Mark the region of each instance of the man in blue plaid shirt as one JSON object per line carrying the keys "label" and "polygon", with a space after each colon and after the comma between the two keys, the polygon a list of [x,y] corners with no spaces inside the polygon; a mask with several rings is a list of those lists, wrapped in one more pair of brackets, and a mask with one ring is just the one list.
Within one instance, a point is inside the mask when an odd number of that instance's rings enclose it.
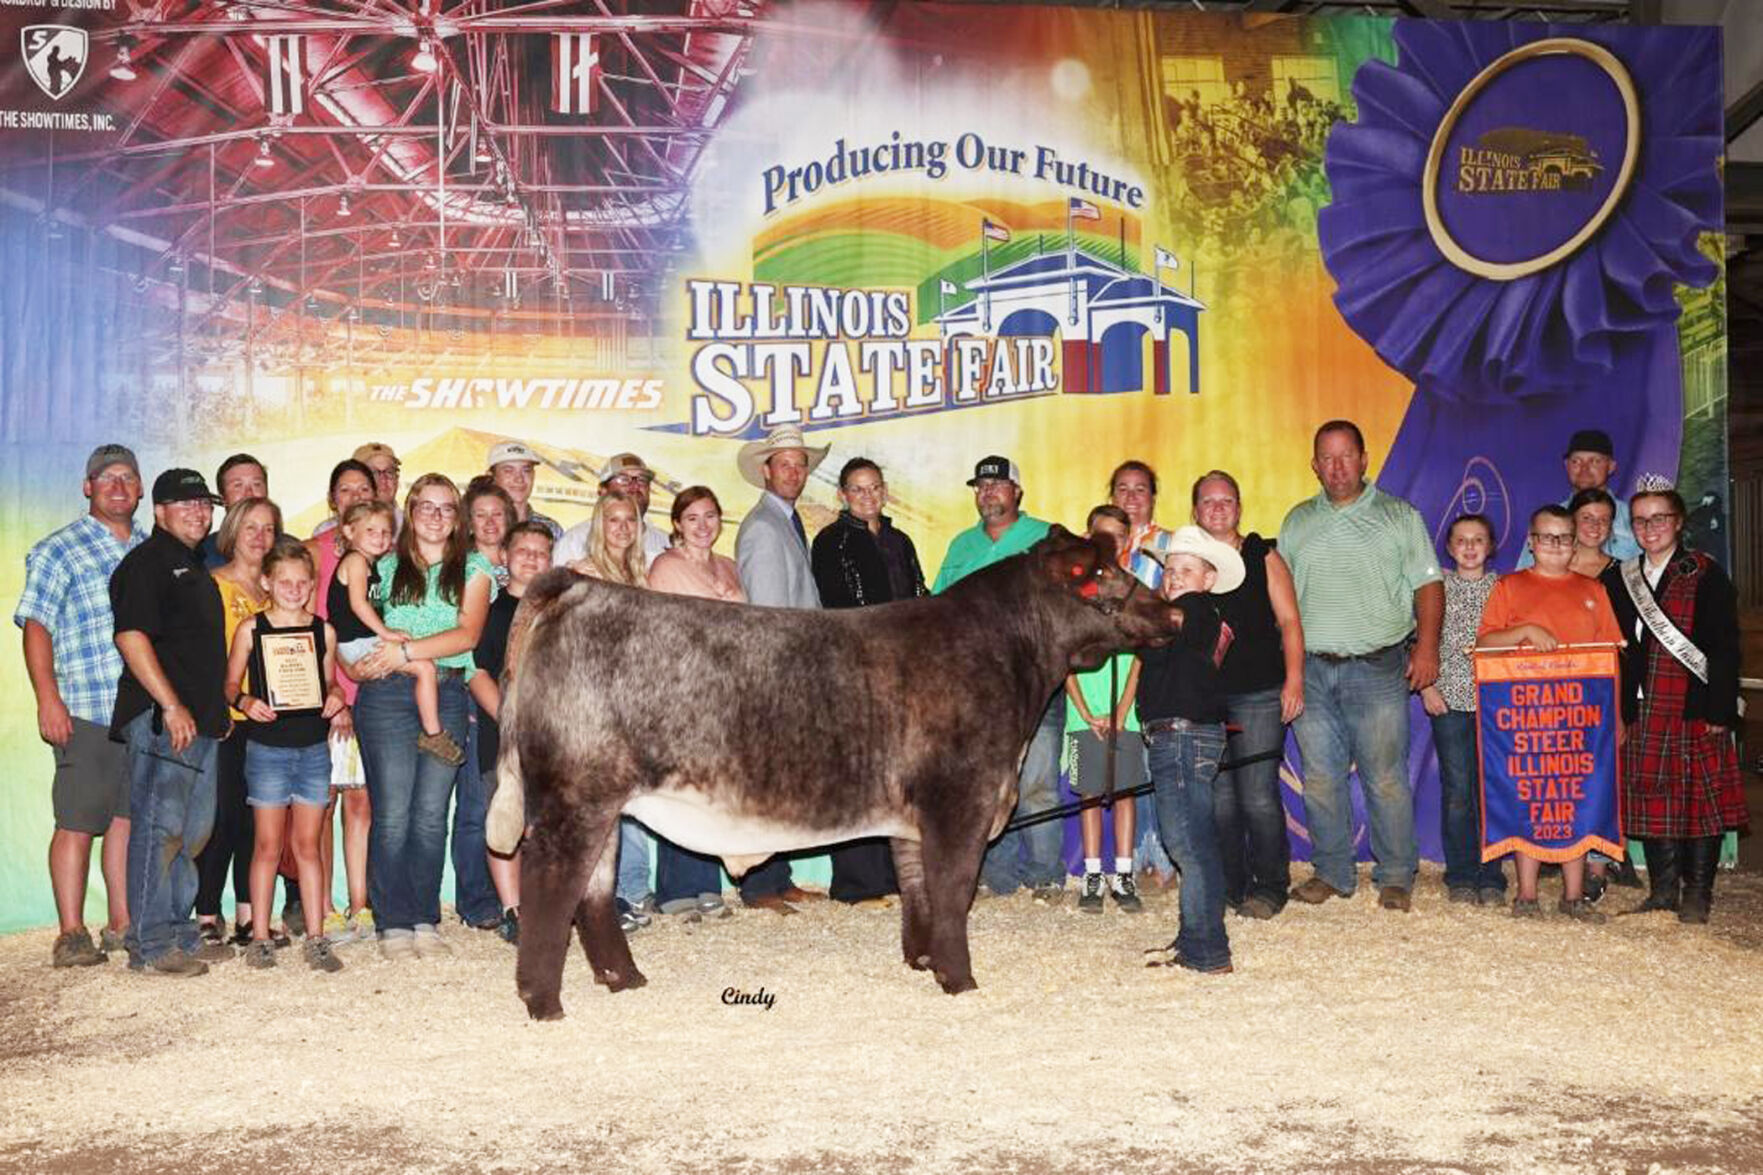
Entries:
{"label": "man in blue plaid shirt", "polygon": [[123,661],[114,643],[109,578],[122,557],[148,536],[133,520],[144,491],[135,454],[120,444],[100,445],[88,458],[82,490],[89,503],[88,513],[38,542],[27,554],[25,584],[13,618],[22,630],[27,671],[36,697],[39,733],[54,753],[53,809],[55,822],[48,859],[60,930],[51,955],[55,967],[101,964],[108,959],[83,922],[93,838],[103,836],[102,866],[110,918],[102,936],[105,948],[119,950],[127,923],[125,867],[129,829],[129,784],[125,748],[108,736]]}

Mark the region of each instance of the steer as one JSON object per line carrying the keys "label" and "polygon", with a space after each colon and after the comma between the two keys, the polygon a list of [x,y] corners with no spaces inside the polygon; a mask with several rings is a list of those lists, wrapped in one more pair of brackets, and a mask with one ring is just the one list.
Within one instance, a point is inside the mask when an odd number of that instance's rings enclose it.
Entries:
{"label": "steer", "polygon": [[[966,920],[983,851],[1013,814],[1019,763],[1048,699],[1072,670],[1092,668],[1119,647],[1163,644],[1181,627],[1181,608],[1160,600],[1118,567],[1109,541],[1078,538],[1056,527],[1029,551],[971,575],[938,597],[837,612],[773,609],[646,592],[553,570],[531,583],[515,623],[504,687],[498,793],[492,811],[491,846],[506,852],[520,836],[522,794],[530,830],[522,855],[518,990],[536,1020],[561,1017],[560,986],[572,923],[578,930],[597,981],[614,991],[643,985],[614,911],[617,822],[624,812],[684,848],[721,857],[735,877],[773,854],[872,836],[889,836],[902,897],[904,960],[914,969],[929,969],[950,995],[973,989]],[[835,709],[846,696],[880,700],[877,704]]]}

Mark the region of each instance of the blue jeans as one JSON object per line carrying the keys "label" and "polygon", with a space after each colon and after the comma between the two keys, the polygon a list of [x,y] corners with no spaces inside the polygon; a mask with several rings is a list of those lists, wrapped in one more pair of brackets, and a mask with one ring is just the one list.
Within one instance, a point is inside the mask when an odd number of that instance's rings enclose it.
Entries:
{"label": "blue jeans", "polygon": [[1305,662],[1306,709],[1293,725],[1303,761],[1303,792],[1315,874],[1343,895],[1354,891],[1357,879],[1349,772],[1356,764],[1364,796],[1377,886],[1411,889],[1417,871],[1418,857],[1408,765],[1409,739],[1409,691],[1406,678],[1407,650],[1399,644],[1367,657],[1334,662],[1309,653]]}
{"label": "blue jeans", "polygon": [[1430,718],[1440,777],[1441,837],[1445,862],[1445,883],[1448,888],[1505,889],[1506,880],[1499,861],[1481,863],[1481,807],[1475,713],[1452,710]]}
{"label": "blue jeans", "polygon": [[656,875],[655,898],[658,904],[695,897],[701,894],[720,894],[722,890],[722,871],[719,859],[691,852],[658,837],[656,841]]}
{"label": "blue jeans", "polygon": [[1180,927],[1174,944],[1185,966],[1200,970],[1211,970],[1229,965],[1231,958],[1224,918],[1224,883],[1215,818],[1214,782],[1227,739],[1222,723],[1189,723],[1178,719],[1176,728],[1147,731],[1146,738],[1162,843],[1182,876],[1179,891]]}
{"label": "blue jeans", "polygon": [[485,832],[488,798],[484,774],[478,767],[478,725],[474,706],[469,716],[464,763],[457,769],[456,794],[452,822],[451,855],[455,881],[455,909],[462,921],[473,926],[498,921],[502,907],[488,871]]}
{"label": "blue jeans", "polygon": [[[1140,840],[1133,853],[1135,870],[1140,872],[1155,871],[1166,876],[1174,873],[1174,865],[1164,848],[1157,829],[1155,794],[1141,794],[1135,798],[1135,825]],[[1140,751],[1145,757],[1144,778],[1149,781],[1148,748]]]}
{"label": "blue jeans", "polygon": [[1283,757],[1285,731],[1281,716],[1279,688],[1229,696],[1226,702],[1229,719],[1238,729],[1227,736],[1227,758],[1234,760],[1273,751],[1274,757],[1220,774],[1215,791],[1215,822],[1220,842],[1226,903],[1234,908],[1250,897],[1259,897],[1278,910],[1284,907],[1290,887],[1290,851],[1279,785],[1279,769]]}
{"label": "blue jeans", "polygon": [[[409,930],[420,924],[440,924],[440,892],[445,864],[449,806],[459,769],[416,749],[416,740],[422,733],[414,696],[414,680],[396,673],[381,680],[362,683],[353,712],[373,816],[369,842],[368,871],[369,897],[378,930]],[[469,698],[458,676],[444,676],[439,685],[439,711],[442,727],[461,747],[467,742]]]}
{"label": "blue jeans", "polygon": [[619,823],[619,854],[617,864],[616,897],[634,906],[651,895],[649,861],[648,833],[638,822],[628,817],[621,817]]}
{"label": "blue jeans", "polygon": [[[1067,874],[1062,855],[1063,841],[1062,820],[1047,820],[1020,830],[1007,831],[987,849],[981,868],[981,879],[995,894],[1006,895],[1023,886],[1063,885]],[[1019,775],[1019,793],[1014,815],[1018,817],[1051,809],[1059,805],[1058,784],[1065,709],[1064,692],[1053,695],[1030,742]]]}
{"label": "blue jeans", "polygon": [[124,940],[133,966],[139,968],[178,948],[193,954],[200,945],[193,911],[199,881],[194,861],[210,837],[215,814],[217,740],[198,736],[181,752],[172,751],[168,733],[153,731],[154,713],[150,708],[128,723],[124,730],[130,783],[129,808],[131,827],[126,863],[126,895],[130,924]]}

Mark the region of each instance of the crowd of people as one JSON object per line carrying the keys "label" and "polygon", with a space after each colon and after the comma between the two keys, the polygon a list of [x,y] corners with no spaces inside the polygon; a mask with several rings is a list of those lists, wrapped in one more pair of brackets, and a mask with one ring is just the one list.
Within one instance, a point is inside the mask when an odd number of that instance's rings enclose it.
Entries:
{"label": "crowd of people", "polygon": [[[54,966],[93,965],[126,950],[132,969],[189,977],[237,954],[264,969],[298,936],[309,968],[336,972],[343,944],[375,942],[386,959],[450,955],[439,899],[450,845],[459,920],[518,942],[520,862],[487,851],[483,824],[495,783],[500,679],[515,611],[532,580],[552,566],[641,589],[772,608],[859,608],[930,595],[1036,544],[1050,524],[1024,511],[1024,473],[1005,456],[984,457],[969,480],[978,520],[953,538],[929,586],[912,539],[892,522],[882,467],[858,455],[838,471],[839,516],[811,538],[795,505],[828,451],[787,425],[739,450],[737,471],[759,494],[742,519],[731,559],[718,553],[723,505],[707,485],[676,492],[668,531],[648,520],[653,473],[638,454],[618,453],[602,469],[592,518],[566,531],[531,505],[538,453],[518,441],[497,444],[464,490],[442,473],[422,473],[399,498],[401,466],[389,445],[368,443],[330,471],[327,519],[304,542],[286,535],[263,462],[241,453],[220,464],[213,492],[199,471],[170,468],[151,484],[152,528],[135,521],[145,486],[133,452],[100,445],[83,470],[88,512],[31,548],[17,614],[42,737],[55,752],[50,870],[59,923]],[[1115,467],[1086,527],[1136,579],[1180,608],[1181,629],[1165,647],[1123,651],[1050,697],[1019,766],[1018,818],[1057,807],[1062,768],[1081,797],[1111,797],[1150,781],[1150,795],[1083,809],[1078,910],[1141,912],[1140,885],[1179,885],[1180,929],[1163,962],[1214,975],[1232,970],[1226,911],[1257,920],[1353,894],[1358,884],[1348,772],[1361,778],[1380,907],[1407,912],[1419,864],[1408,759],[1410,695],[1420,694],[1439,756],[1446,889],[1451,902],[1505,906],[1508,879],[1501,860],[1483,861],[1470,648],[1621,643],[1621,823],[1643,843],[1651,891],[1637,909],[1708,920],[1720,835],[1746,820],[1736,756],[1738,641],[1735,592],[1718,562],[1681,544],[1686,505],[1670,485],[1644,478],[1626,501],[1612,495],[1613,445],[1600,430],[1575,433],[1564,457],[1571,494],[1531,514],[1523,569],[1496,575],[1493,523],[1472,513],[1451,522],[1445,571],[1416,509],[1366,479],[1370,459],[1357,426],[1335,419],[1316,430],[1311,466],[1321,490],[1289,511],[1276,538],[1241,531],[1242,487],[1217,468],[1192,482],[1188,525],[1157,523],[1158,474],[1140,459]],[[697,920],[729,914],[719,861],[657,839],[653,871],[646,833],[627,817],[621,833],[616,903],[627,933],[661,916]],[[1014,824],[986,850],[980,891],[1059,904],[1069,882],[1059,821]],[[898,887],[885,841],[833,846],[830,898],[851,903],[885,901]],[[1294,887],[1278,770],[1289,725],[1301,752],[1313,874]],[[796,885],[788,858],[776,857],[739,879],[740,903],[786,915],[819,896]],[[1596,923],[1613,861],[1562,861],[1561,915]],[[1542,917],[1539,855],[1516,852],[1514,916]],[[92,841],[100,840],[109,916],[96,941],[84,921]],[[341,808],[346,903],[333,906],[332,812]],[[235,909],[230,937],[220,904],[230,875]],[[278,874],[288,898],[275,915]]]}

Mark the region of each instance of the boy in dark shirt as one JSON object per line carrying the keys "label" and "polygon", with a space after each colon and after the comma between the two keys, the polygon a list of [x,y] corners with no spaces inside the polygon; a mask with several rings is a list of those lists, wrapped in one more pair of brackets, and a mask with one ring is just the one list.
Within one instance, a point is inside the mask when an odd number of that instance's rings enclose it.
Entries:
{"label": "boy in dark shirt", "polygon": [[1180,871],[1180,927],[1165,964],[1215,974],[1233,971],[1224,920],[1224,880],[1213,814],[1213,787],[1226,740],[1224,699],[1218,685],[1218,669],[1231,637],[1211,596],[1232,591],[1244,581],[1244,565],[1237,550],[1191,525],[1158,535],[1151,546],[1165,567],[1160,594],[1180,604],[1185,618],[1179,635],[1165,647],[1142,651],[1137,711],[1148,749],[1160,834],[1167,852]]}

